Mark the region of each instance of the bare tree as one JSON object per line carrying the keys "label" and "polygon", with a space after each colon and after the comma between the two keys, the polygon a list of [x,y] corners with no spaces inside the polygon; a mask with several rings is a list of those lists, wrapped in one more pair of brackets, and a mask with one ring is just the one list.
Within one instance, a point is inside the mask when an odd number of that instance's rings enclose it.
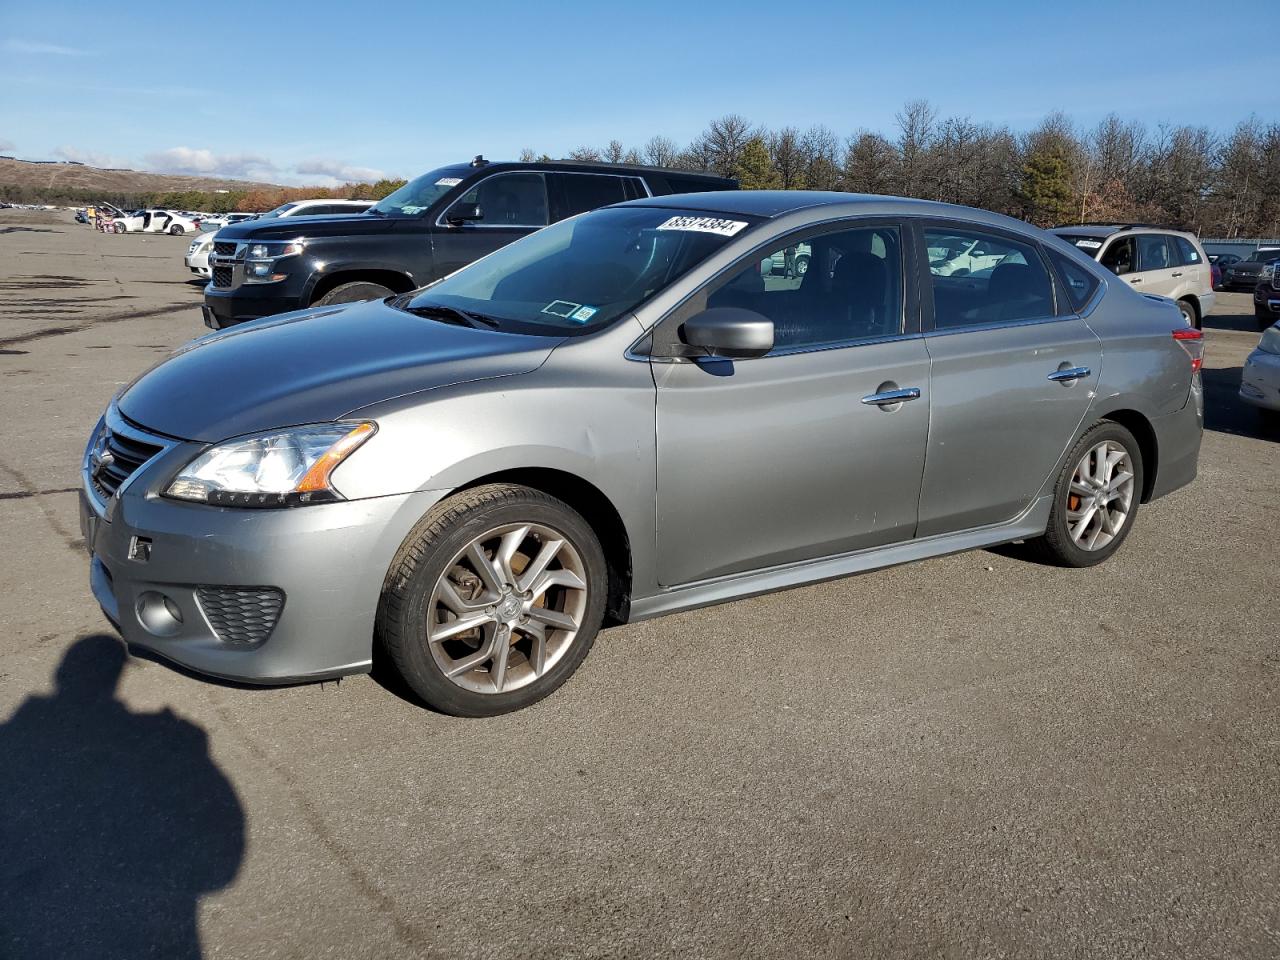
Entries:
{"label": "bare tree", "polygon": [[743,150],[752,137],[752,129],[750,123],[742,116],[735,114],[728,114],[712,122],[695,143],[699,145],[698,151],[705,157],[709,169],[722,176],[732,176],[737,167]]}
{"label": "bare tree", "polygon": [[898,146],[900,158],[900,190],[905,196],[916,197],[922,196],[929,176],[929,151],[933,141],[937,116],[934,108],[925,100],[915,100],[907,103],[896,116],[899,131]]}
{"label": "bare tree", "polygon": [[577,161],[590,162],[599,162],[601,159],[601,154],[597,149],[586,146],[580,146],[570,151],[568,155],[568,159]]}
{"label": "bare tree", "polygon": [[898,155],[895,147],[880,134],[864,131],[847,141],[843,175],[844,188],[854,192],[873,194],[889,194],[894,191],[898,173]]}
{"label": "bare tree", "polygon": [[785,127],[780,130],[767,136],[766,141],[772,163],[778,175],[782,189],[796,189],[804,185],[804,174],[807,163],[800,145],[799,131],[792,127]]}
{"label": "bare tree", "polygon": [[675,142],[666,136],[657,135],[648,140],[643,149],[643,157],[645,162],[652,165],[662,167],[674,167],[677,162],[679,152]]}

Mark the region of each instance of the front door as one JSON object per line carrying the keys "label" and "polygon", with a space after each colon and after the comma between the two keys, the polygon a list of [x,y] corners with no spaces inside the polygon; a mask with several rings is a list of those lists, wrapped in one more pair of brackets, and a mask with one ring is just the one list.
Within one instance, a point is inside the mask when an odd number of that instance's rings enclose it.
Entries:
{"label": "front door", "polygon": [[[433,229],[432,245],[434,260],[433,279],[449,274],[548,224],[548,200],[545,176],[541,172],[500,172],[480,180],[440,216]],[[478,204],[483,218],[454,225],[448,223],[449,209]]]}
{"label": "front door", "polygon": [[[736,306],[757,311],[775,322],[775,349],[758,359],[652,362],[657,392],[657,509],[659,582],[678,585],[910,539],[914,534],[928,425],[928,354],[915,330],[915,302],[905,294],[902,232],[897,224],[882,223],[794,236],[723,275],[666,322],[677,323],[703,307]],[[798,277],[783,270],[786,249],[803,243],[810,248],[810,268]]]}
{"label": "front door", "polygon": [[[1093,332],[1065,303],[1059,311],[1047,266],[1037,247],[1002,234],[967,230],[1001,259],[994,267],[961,277],[930,271],[932,326],[924,338],[931,360],[931,420],[927,460],[921,492],[918,537],[930,536],[1013,520],[1029,506],[1074,438],[1091,402],[1101,369],[1101,343]],[[941,225],[924,229],[926,249],[933,233],[955,234],[955,228]]]}

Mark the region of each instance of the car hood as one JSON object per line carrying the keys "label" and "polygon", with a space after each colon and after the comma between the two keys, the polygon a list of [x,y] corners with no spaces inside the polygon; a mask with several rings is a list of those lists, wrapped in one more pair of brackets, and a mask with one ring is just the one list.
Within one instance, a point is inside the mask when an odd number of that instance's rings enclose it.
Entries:
{"label": "car hood", "polygon": [[307,238],[342,236],[342,237],[393,232],[402,221],[373,215],[353,214],[308,217],[304,216],[251,220],[225,226],[219,231],[219,239],[225,241],[236,241]]}
{"label": "car hood", "polygon": [[1256,275],[1260,273],[1263,266],[1262,262],[1252,261],[1241,261],[1231,265],[1227,269],[1236,274],[1251,275]]}
{"label": "car hood", "polygon": [[139,377],[115,401],[122,414],[143,428],[180,439],[208,442],[286,426],[334,420],[366,405],[451,384],[528,373],[541,365],[561,339],[511,334],[454,326],[398,310],[379,300],[303,311],[248,323],[195,340]]}

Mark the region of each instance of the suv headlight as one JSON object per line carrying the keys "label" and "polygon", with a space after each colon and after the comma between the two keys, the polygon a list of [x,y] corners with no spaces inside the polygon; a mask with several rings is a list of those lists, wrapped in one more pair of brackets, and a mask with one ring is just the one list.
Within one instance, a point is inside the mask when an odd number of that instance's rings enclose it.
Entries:
{"label": "suv headlight", "polygon": [[1264,352],[1275,355],[1280,355],[1280,327],[1273,325],[1263,333],[1257,348]]}
{"label": "suv headlight", "polygon": [[303,251],[304,245],[301,241],[282,242],[275,241],[249,244],[246,252],[245,271],[246,282],[253,283],[274,282],[285,278],[286,274],[277,271],[278,260],[299,254]]}
{"label": "suv headlight", "polygon": [[343,499],[329,484],[331,472],[377,430],[373,422],[320,424],[294,428],[226,441],[203,452],[184,467],[164,491],[167,497],[224,506],[249,507],[282,507]]}
{"label": "suv headlight", "polygon": [[1261,268],[1259,279],[1262,280],[1269,280],[1274,276],[1275,270],[1275,264],[1271,263],[1268,263]]}

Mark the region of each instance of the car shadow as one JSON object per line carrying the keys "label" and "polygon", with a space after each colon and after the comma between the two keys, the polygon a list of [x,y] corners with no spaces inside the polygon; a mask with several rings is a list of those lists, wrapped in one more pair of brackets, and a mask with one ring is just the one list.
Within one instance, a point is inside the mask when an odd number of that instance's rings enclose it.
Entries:
{"label": "car shadow", "polygon": [[202,957],[197,920],[200,898],[229,885],[237,876],[245,850],[245,815],[232,784],[211,759],[206,731],[169,710],[135,713],[115,696],[128,656],[118,639],[97,633],[77,640],[66,652],[55,674],[56,689],[51,696],[29,696],[0,728],[0,770],[4,770],[4,788],[0,792],[0,956],[31,958],[131,958],[151,956],[185,960]]}
{"label": "car shadow", "polygon": [[1255,316],[1251,313],[1242,313],[1238,314],[1210,314],[1202,319],[1202,325],[1204,329],[1219,330],[1236,332],[1259,333]]}

